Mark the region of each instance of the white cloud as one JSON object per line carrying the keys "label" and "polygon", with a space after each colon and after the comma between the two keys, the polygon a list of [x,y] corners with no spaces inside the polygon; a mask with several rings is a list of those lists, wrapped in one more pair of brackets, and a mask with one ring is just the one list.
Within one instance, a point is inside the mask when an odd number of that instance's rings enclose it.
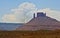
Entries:
{"label": "white cloud", "polygon": [[33,13],[40,12],[46,12],[47,16],[54,18],[58,20],[60,20],[59,16],[60,17],[59,13],[60,15],[60,11],[49,9],[51,8],[39,9],[37,10],[36,6],[34,4],[27,2],[20,4],[17,8],[11,9],[11,13],[9,14],[5,14],[2,18],[2,22],[9,22],[18,23],[22,23],[27,22],[33,18]]}
{"label": "white cloud", "polygon": [[6,16],[5,14],[3,18],[2,16],[3,21],[6,22],[10,21],[11,22],[15,21],[16,19],[15,15],[11,14],[6,14]]}
{"label": "white cloud", "polygon": [[12,22],[17,23],[18,22],[22,23],[27,22],[32,18],[32,14],[36,11],[36,6],[34,4],[27,2],[20,4],[17,8],[10,10],[13,12],[9,14],[5,14],[2,18],[2,21],[5,22]]}

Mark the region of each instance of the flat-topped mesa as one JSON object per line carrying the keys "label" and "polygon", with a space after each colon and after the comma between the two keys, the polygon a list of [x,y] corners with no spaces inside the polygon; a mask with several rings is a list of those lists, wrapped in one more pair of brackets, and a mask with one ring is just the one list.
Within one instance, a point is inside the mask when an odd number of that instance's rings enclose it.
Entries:
{"label": "flat-topped mesa", "polygon": [[42,30],[54,30],[59,29],[60,31],[60,22],[55,19],[45,15],[47,14],[42,12],[37,12],[37,16],[35,18],[35,13],[34,13],[33,17],[29,22],[25,24],[21,27],[16,30],[22,30],[29,31]]}
{"label": "flat-topped mesa", "polygon": [[[41,12],[37,12],[37,17],[46,17],[46,13]],[[35,19],[35,12],[33,16]]]}

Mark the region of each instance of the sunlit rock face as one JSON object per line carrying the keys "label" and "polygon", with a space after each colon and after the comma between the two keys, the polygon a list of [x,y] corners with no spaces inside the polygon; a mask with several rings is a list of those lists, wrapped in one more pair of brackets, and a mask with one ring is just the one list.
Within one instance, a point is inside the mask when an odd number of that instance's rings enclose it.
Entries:
{"label": "sunlit rock face", "polygon": [[40,12],[38,12],[37,15],[37,17],[35,17],[35,13],[32,19],[27,23],[22,26],[22,27],[16,29],[19,30],[26,30],[30,31],[41,30],[53,30],[60,29],[60,22],[55,19],[54,19],[50,17],[46,16],[46,13]]}

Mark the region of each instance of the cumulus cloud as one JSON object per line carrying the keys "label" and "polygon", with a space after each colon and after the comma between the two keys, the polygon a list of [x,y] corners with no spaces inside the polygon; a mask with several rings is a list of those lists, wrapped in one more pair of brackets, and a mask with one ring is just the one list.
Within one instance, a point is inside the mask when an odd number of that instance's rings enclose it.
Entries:
{"label": "cumulus cloud", "polygon": [[2,22],[6,22],[9,23],[7,22],[11,23],[9,22],[16,23],[25,23],[29,21],[33,18],[33,13],[40,12],[44,12],[45,13],[46,11],[47,16],[54,18],[58,20],[60,20],[59,16],[60,17],[59,13],[60,15],[60,11],[55,10],[48,8],[41,9],[37,9],[35,5],[32,3],[26,2],[21,4],[16,8],[12,9],[11,8],[11,13],[9,14],[5,14],[2,18]]}
{"label": "cumulus cloud", "polygon": [[14,22],[18,23],[16,22],[21,23],[28,22],[32,17],[32,15],[35,11],[36,13],[36,9],[37,10],[35,5],[32,3],[27,2],[20,4],[17,8],[11,9],[12,13],[8,14],[6,14],[2,17],[2,21],[5,22],[11,22],[16,23]]}
{"label": "cumulus cloud", "polygon": [[16,21],[16,16],[12,14],[7,14],[2,17],[2,18],[4,22],[11,22]]}

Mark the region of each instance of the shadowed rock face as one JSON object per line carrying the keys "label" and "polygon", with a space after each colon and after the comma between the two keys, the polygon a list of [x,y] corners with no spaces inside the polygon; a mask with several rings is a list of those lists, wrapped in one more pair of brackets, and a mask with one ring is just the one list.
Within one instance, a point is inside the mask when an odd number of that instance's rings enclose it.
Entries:
{"label": "shadowed rock face", "polygon": [[30,20],[28,23],[24,24],[25,25],[19,28],[16,29],[19,30],[30,30],[28,31],[32,30],[30,31],[39,30],[53,30],[60,29],[60,22],[55,19],[51,18],[47,16],[42,17],[41,15],[40,17],[36,17]]}

